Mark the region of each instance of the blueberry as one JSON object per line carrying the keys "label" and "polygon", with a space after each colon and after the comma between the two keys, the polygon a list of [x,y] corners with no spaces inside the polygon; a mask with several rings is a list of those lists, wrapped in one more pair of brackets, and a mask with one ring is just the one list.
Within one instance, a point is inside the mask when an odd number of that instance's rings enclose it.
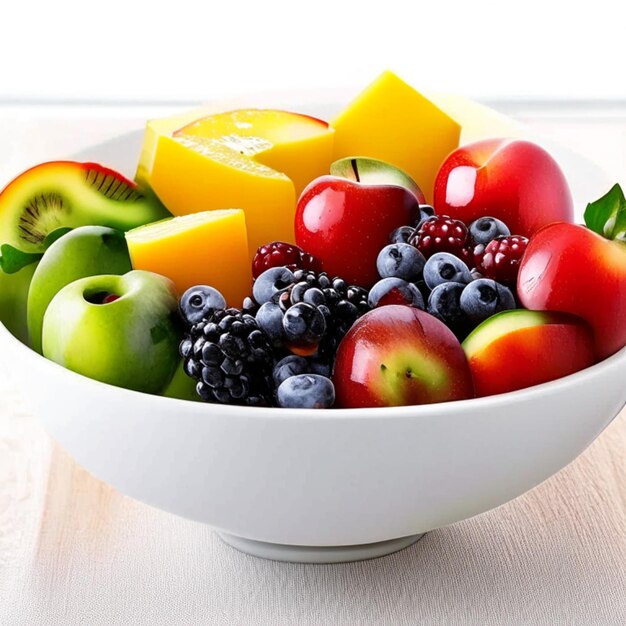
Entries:
{"label": "blueberry", "polygon": [[315,374],[300,374],[288,378],[281,383],[277,390],[277,399],[279,407],[288,408],[330,408],[334,404],[335,398],[335,392],[333,383],[329,378]]}
{"label": "blueberry", "polygon": [[179,311],[184,321],[191,326],[198,323],[203,319],[207,317],[214,311],[226,308],[226,302],[223,296],[219,291],[212,287],[204,285],[200,285],[189,288],[183,295],[179,303]]}
{"label": "blueberry", "polygon": [[402,243],[407,243],[414,233],[415,232],[415,228],[411,226],[402,226],[395,229],[391,234],[389,239],[391,244]]}
{"label": "blueberry", "polygon": [[385,246],[378,255],[376,264],[378,272],[381,278],[386,278],[391,277],[400,278],[408,282],[416,281],[421,275],[426,261],[421,252],[411,245],[404,243],[396,243]]}
{"label": "blueberry", "polygon": [[496,313],[502,311],[516,308],[515,298],[512,293],[507,287],[502,285],[491,279],[480,278],[472,282],[464,288],[460,300],[460,306],[463,311],[471,321],[477,324],[485,320]]}
{"label": "blueberry", "polygon": [[430,294],[431,290],[426,284],[422,278],[414,283],[415,285],[419,290],[422,295],[424,302],[427,302]]}
{"label": "blueberry", "polygon": [[273,267],[262,273],[255,281],[253,287],[253,296],[255,301],[260,305],[265,303],[271,301],[274,295],[284,290],[292,284],[294,279],[293,272],[285,267]]}
{"label": "blueberry", "polygon": [[460,304],[460,299],[465,287],[462,283],[448,282],[439,285],[434,288],[430,294],[427,307],[428,312],[442,321],[455,333],[462,334],[467,326],[466,318]]}
{"label": "blueberry", "polygon": [[303,357],[295,355],[289,355],[280,360],[274,367],[272,376],[274,383],[277,387],[288,378],[302,374],[309,373],[310,369],[308,361]]}
{"label": "blueberry", "polygon": [[415,230],[417,231],[421,226],[424,222],[431,218],[435,215],[435,211],[433,207],[429,205],[425,204],[421,204],[419,207],[419,217],[415,224]]}
{"label": "blueberry", "polygon": [[317,374],[326,377],[330,377],[332,368],[330,363],[320,360],[312,359],[308,360],[309,373]]}
{"label": "blueberry", "polygon": [[299,303],[290,307],[285,313],[283,317],[283,328],[288,341],[295,344],[308,346],[318,344],[321,340],[326,330],[326,321],[323,314],[315,307],[306,303]]}
{"label": "blueberry", "polygon": [[426,262],[423,272],[425,281],[428,287],[432,289],[439,285],[447,282],[451,282],[465,284],[471,282],[472,278],[469,269],[465,263],[457,257],[452,254],[445,252],[439,252],[431,256]]}
{"label": "blueberry", "polygon": [[398,278],[389,277],[378,281],[371,289],[368,296],[368,305],[372,308],[393,304],[410,305],[424,310],[424,299],[418,287],[414,284]]}
{"label": "blueberry", "polygon": [[500,220],[493,217],[486,216],[478,219],[471,223],[469,227],[470,236],[476,244],[487,244],[497,237],[500,236],[507,236],[511,234],[509,228]]}
{"label": "blueberry", "polygon": [[265,333],[272,344],[277,347],[281,345],[285,339],[283,328],[283,312],[278,304],[271,302],[265,302],[259,309],[256,314],[256,321],[258,325]]}

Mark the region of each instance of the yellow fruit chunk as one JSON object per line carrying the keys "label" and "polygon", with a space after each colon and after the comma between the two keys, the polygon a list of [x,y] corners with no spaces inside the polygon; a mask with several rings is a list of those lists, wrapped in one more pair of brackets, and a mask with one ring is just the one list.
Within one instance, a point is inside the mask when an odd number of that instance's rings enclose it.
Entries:
{"label": "yellow fruit chunk", "polygon": [[151,173],[158,140],[160,136],[170,136],[177,130],[199,119],[216,112],[213,108],[205,107],[206,108],[195,109],[176,114],[168,117],[148,120],[144,133],[144,137],[135,178],[136,182],[140,185],[146,188],[150,188],[150,173]]}
{"label": "yellow fruit chunk", "polygon": [[446,156],[459,145],[460,125],[424,96],[419,93],[391,72],[386,71],[371,84],[330,123],[335,130],[334,160],[349,156],[366,156],[384,160],[404,170],[415,180],[426,196],[428,201],[432,201],[435,177]]}
{"label": "yellow fruit chunk", "polygon": [[326,123],[306,115],[274,110],[251,109],[219,113],[191,121],[172,131],[172,124],[184,121],[182,117],[175,118],[173,122],[149,123],[147,129],[137,177],[149,185],[169,210],[176,215],[180,215],[235,206],[245,210],[250,258],[259,246],[274,240],[294,241],[293,226],[296,200],[303,188],[313,179],[328,172],[332,157],[333,131]]}
{"label": "yellow fruit chunk", "polygon": [[216,288],[223,294],[230,306],[240,307],[244,298],[250,294],[252,278],[248,250],[244,213],[240,208],[210,211],[167,219],[134,229],[125,234],[133,268],[154,272],[170,278],[174,282],[179,296],[191,286],[203,284]]}
{"label": "yellow fruit chunk", "polygon": [[256,109],[234,111],[207,116],[183,127],[173,134],[178,137],[210,138],[240,154],[252,158],[259,163],[284,174],[291,179],[295,187],[296,195],[300,195],[305,186],[315,178],[327,173],[332,157],[333,131],[326,122],[306,115],[277,110]]}
{"label": "yellow fruit chunk", "polygon": [[429,94],[430,99],[461,126],[461,136],[460,141],[462,145],[480,140],[497,137],[520,137],[525,133],[520,123],[486,106],[455,94]]}

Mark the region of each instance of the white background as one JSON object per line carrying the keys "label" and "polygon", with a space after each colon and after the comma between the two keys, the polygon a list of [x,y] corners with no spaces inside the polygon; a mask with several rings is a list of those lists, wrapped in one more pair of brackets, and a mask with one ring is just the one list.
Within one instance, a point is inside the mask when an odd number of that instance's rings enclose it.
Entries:
{"label": "white background", "polygon": [[321,0],[304,2],[209,0],[200,3],[187,0],[123,0],[48,0],[2,0],[0,11],[0,100],[125,100],[187,101],[252,91],[343,85],[363,86],[385,67],[392,68],[419,88],[449,91],[486,99],[626,99],[626,22],[621,17],[620,2],[603,0],[584,3],[543,0],[438,2]]}

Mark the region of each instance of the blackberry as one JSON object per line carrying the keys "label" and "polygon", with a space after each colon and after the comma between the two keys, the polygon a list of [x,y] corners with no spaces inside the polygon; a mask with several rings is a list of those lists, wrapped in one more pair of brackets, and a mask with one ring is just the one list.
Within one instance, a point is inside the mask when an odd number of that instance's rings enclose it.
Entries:
{"label": "blackberry", "polygon": [[359,317],[371,309],[368,303],[368,291],[362,287],[349,285],[340,277],[330,278],[326,273],[300,269],[293,272],[292,284],[283,291],[275,294],[274,298],[284,312],[294,305],[301,303],[309,304],[317,308],[325,318],[326,328],[318,348],[318,352],[325,361],[333,360],[338,344]]}
{"label": "blackberry", "polygon": [[271,406],[273,394],[272,371],[274,360],[274,352],[265,333],[260,329],[254,317],[233,308],[212,311],[207,317],[189,329],[180,345],[180,352],[184,359],[184,369],[186,374],[197,381],[196,390],[202,400],[214,403]]}

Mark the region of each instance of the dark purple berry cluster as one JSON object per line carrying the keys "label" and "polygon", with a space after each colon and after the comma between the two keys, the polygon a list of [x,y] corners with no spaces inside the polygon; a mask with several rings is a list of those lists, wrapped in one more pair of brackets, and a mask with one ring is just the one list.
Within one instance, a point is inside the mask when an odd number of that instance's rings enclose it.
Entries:
{"label": "dark purple berry cluster", "polygon": [[186,292],[180,300],[180,313],[189,328],[181,345],[181,353],[185,361],[185,372],[197,381],[197,392],[201,399],[209,402],[306,408],[328,408],[334,404],[334,387],[330,378],[338,344],[358,318],[370,309],[367,290],[346,284],[342,279],[311,270],[276,266],[265,270],[255,279],[251,298],[246,298],[241,310],[228,308],[221,294],[211,287],[197,285]]}
{"label": "dark purple berry cluster", "polygon": [[[515,288],[515,273],[525,246],[521,238],[512,236],[504,223],[492,217],[480,218],[467,227],[461,222],[445,216],[435,216],[430,206],[425,206],[420,222],[415,227],[403,226],[390,233],[390,244],[381,250],[377,260],[377,269],[381,280],[372,287],[369,294],[369,304],[372,308],[392,304],[405,304],[423,309],[441,320],[462,340],[473,328],[492,315],[501,311],[516,308]],[[497,271],[489,271],[496,265],[494,253],[489,252],[496,247],[501,251],[508,247],[509,254],[498,256]]]}
{"label": "dark purple berry cluster", "polygon": [[401,304],[423,309],[443,321],[461,340],[476,326],[497,312],[515,308],[514,284],[518,265],[526,245],[524,237],[511,236],[505,224],[495,218],[483,217],[467,226],[446,216],[436,216],[431,206],[421,205],[417,225],[397,228],[377,257],[377,269],[380,279],[369,291],[313,269],[317,262],[300,248],[281,242],[274,242],[260,249],[254,261],[254,280],[251,297],[246,298],[241,309],[228,308],[222,294],[207,285],[190,288],[181,298],[180,311],[188,329],[180,347],[186,373],[195,380],[198,397],[207,402],[299,408],[328,408],[334,404],[334,388],[331,378],[338,345],[355,322],[369,310],[390,304]]}

